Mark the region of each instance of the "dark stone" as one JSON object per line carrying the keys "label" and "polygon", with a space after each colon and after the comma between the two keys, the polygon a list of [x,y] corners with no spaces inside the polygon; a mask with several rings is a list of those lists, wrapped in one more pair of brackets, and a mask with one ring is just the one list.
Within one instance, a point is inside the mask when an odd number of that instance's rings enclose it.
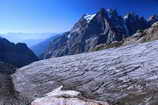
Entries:
{"label": "dark stone", "polygon": [[28,98],[23,96],[18,92],[15,90],[14,85],[12,81],[12,80],[11,76],[10,76],[6,74],[1,74],[0,72],[0,105],[31,105],[31,100]]}
{"label": "dark stone", "polygon": [[16,67],[12,65],[1,62],[0,63],[0,73],[5,74],[12,74],[16,71]]}
{"label": "dark stone", "polygon": [[21,67],[28,64],[38,60],[37,56],[28,48],[26,44],[22,43],[19,43],[15,44],[10,42],[6,39],[4,38],[0,38],[0,61],[13,65],[17,67]]}

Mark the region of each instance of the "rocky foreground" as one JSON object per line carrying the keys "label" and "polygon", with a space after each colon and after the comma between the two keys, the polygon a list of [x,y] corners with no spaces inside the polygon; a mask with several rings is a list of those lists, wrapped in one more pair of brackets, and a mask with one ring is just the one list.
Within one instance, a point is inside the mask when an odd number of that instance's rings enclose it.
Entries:
{"label": "rocky foreground", "polygon": [[158,105],[158,41],[151,42],[140,44],[135,44],[122,47],[114,49],[109,49],[101,51],[90,53],[86,53],[72,56],[68,56],[39,61],[32,64],[24,67],[20,69],[13,75],[12,75],[16,90],[18,90],[21,94],[34,99],[38,97],[43,97],[47,93],[48,93],[62,85],[64,86],[64,90],[72,90],[81,92],[82,96],[83,96],[89,99],[94,99],[100,101],[108,102],[113,105]]}
{"label": "rocky foreground", "polygon": [[5,74],[1,74],[0,72],[0,105],[29,105],[31,104],[31,100],[29,98],[22,96],[19,92],[15,91],[13,81],[12,83],[12,79],[9,75]]}
{"label": "rocky foreground", "polygon": [[51,92],[47,94],[48,95],[42,98],[39,98],[34,101],[33,101],[31,105],[109,105],[108,103],[99,101],[89,100],[91,99],[86,99],[79,94],[81,93],[76,91],[70,90],[62,90],[62,87],[60,87]]}

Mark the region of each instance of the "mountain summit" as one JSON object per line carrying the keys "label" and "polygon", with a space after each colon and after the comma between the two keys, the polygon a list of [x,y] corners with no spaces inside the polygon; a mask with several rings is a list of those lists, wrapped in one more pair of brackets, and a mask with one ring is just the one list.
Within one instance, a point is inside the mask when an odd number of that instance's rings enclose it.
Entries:
{"label": "mountain summit", "polygon": [[55,56],[53,57],[58,57],[66,55],[71,55],[90,51],[90,49],[95,48],[97,45],[102,44],[108,44],[112,43],[116,41],[122,41],[123,39],[133,35],[135,33],[139,30],[143,30],[151,26],[154,22],[158,21],[155,15],[154,17],[153,17],[147,20],[143,17],[141,17],[137,15],[134,13],[130,13],[124,16],[120,16],[117,12],[116,10],[111,9],[107,9],[101,8],[97,13],[90,15],[83,15],[80,20],[76,23],[70,31],[65,33],[60,37],[59,37],[52,42],[46,52],[44,54],[44,58],[49,58]]}

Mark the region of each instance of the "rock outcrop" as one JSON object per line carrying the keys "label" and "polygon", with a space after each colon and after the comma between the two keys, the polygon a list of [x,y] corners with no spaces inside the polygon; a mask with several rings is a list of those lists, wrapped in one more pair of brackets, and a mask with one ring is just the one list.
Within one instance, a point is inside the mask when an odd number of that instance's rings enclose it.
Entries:
{"label": "rock outcrop", "polygon": [[140,43],[147,42],[155,40],[158,40],[158,22],[155,23],[149,28],[143,31],[140,31],[135,34],[134,35],[130,37],[125,39],[123,43],[123,45],[126,45],[134,43]]}
{"label": "rock outcrop", "polygon": [[150,26],[151,23],[152,25],[151,21],[154,22],[152,20],[148,20],[150,21],[150,25],[145,18],[143,17],[141,17],[137,15],[134,13],[130,13],[128,14],[125,16],[124,15],[125,24],[127,25],[128,33],[129,36],[134,35],[132,34],[136,33],[137,30],[143,30],[149,27]]}
{"label": "rock outcrop", "polygon": [[71,90],[65,90],[67,91],[61,90],[61,88],[59,88],[55,90],[48,94],[46,94],[48,95],[42,98],[39,98],[34,101],[33,101],[31,105],[108,105],[108,103],[99,101],[95,101],[93,100],[87,99],[81,96],[79,96],[79,92]]}
{"label": "rock outcrop", "polygon": [[149,43],[138,44],[134,44],[126,46],[113,49],[114,48],[101,51],[89,53],[85,53],[71,56],[67,56],[49,59],[36,62],[32,64],[19,69],[17,71],[14,75],[12,75],[16,90],[18,90],[21,94],[34,99],[38,97],[43,97],[45,94],[62,85],[64,86],[64,90],[72,90],[81,92],[83,96],[89,99],[93,99],[95,100],[107,102],[113,105],[157,105],[158,101],[158,57],[158,41],[147,42]]}
{"label": "rock outcrop", "polygon": [[12,74],[16,71],[16,67],[12,65],[8,64],[5,63],[0,61],[0,73],[5,74]]}
{"label": "rock outcrop", "polygon": [[96,51],[105,49],[110,48],[114,48],[126,45],[137,43],[142,43],[152,41],[154,40],[158,40],[158,22],[154,22],[156,23],[152,24],[152,26],[144,30],[140,30],[138,31],[133,35],[129,37],[124,39],[125,40],[115,42],[108,44],[102,44],[98,45],[94,48],[90,49],[90,51]]}
{"label": "rock outcrop", "polygon": [[28,48],[26,44],[20,43],[15,44],[8,41],[7,39],[0,37],[0,61],[4,62],[5,63],[11,64],[17,67],[21,67],[23,66],[31,63],[38,60],[37,56]]}
{"label": "rock outcrop", "polygon": [[156,22],[158,22],[158,15],[152,15],[154,16],[150,16],[148,20],[148,23],[150,26]]}
{"label": "rock outcrop", "polygon": [[117,41],[121,41],[126,38],[131,36],[139,30],[143,30],[151,26],[154,22],[158,21],[156,17],[156,16],[151,17],[148,21],[144,18],[137,15],[133,13],[130,13],[125,16],[124,17],[119,15],[116,10],[108,9],[102,9],[95,14],[90,15],[86,15],[82,16],[80,20],[76,23],[70,31],[65,33],[60,37],[55,40],[51,43],[50,44],[48,48],[43,55],[44,55],[43,58],[58,57],[60,57],[66,55],[72,55],[90,51],[92,49],[101,44],[110,44]]}
{"label": "rock outcrop", "polygon": [[31,100],[30,100],[26,97],[23,96],[18,93],[20,92],[15,91],[14,86],[14,84],[12,82],[12,78],[8,75],[4,74],[0,74],[0,105],[29,105],[31,104]]}

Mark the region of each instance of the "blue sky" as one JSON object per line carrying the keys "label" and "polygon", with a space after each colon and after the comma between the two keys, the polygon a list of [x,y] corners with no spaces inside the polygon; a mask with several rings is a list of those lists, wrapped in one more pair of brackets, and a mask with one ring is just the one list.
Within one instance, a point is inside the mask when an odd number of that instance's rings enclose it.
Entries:
{"label": "blue sky", "polygon": [[72,26],[83,14],[90,13],[94,13],[100,9],[101,8],[110,8],[117,9],[121,15],[126,13],[130,11],[133,11],[142,16],[148,17],[150,15],[154,14],[158,14],[158,0],[0,0],[0,33],[15,32],[35,33],[54,32],[63,32],[69,30]]}

